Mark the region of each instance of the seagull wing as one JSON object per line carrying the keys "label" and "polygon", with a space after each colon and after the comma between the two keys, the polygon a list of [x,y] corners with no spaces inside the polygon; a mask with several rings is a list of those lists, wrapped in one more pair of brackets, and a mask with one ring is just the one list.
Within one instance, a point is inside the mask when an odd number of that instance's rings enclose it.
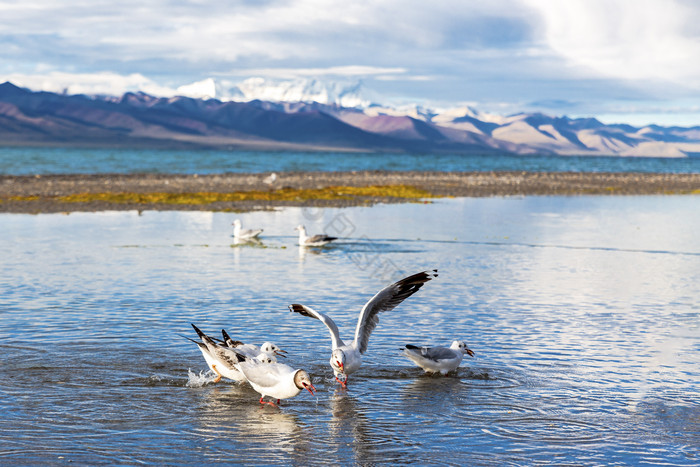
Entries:
{"label": "seagull wing", "polygon": [[318,234],[308,238],[306,242],[309,243],[314,243],[326,241],[327,242],[333,241],[337,239],[337,237],[334,237],[323,234]]}
{"label": "seagull wing", "polygon": [[365,304],[359,316],[354,338],[353,345],[361,354],[366,351],[368,344],[368,340],[372,332],[378,323],[380,312],[392,310],[403,301],[418,291],[423,285],[434,277],[437,277],[437,270],[425,271],[405,278],[384,288]]}
{"label": "seagull wing", "polygon": [[332,348],[334,349],[344,345],[344,343],[340,337],[337,326],[331,318],[324,314],[318,312],[307,306],[299,304],[293,304],[289,306],[290,311],[296,312],[304,316],[314,318],[319,320],[326,325],[330,333],[332,341]]}
{"label": "seagull wing", "polygon": [[239,364],[240,369],[248,380],[262,387],[268,388],[273,387],[281,382],[286,374],[293,372],[292,368],[284,364],[276,363],[265,364],[249,360],[244,361]]}
{"label": "seagull wing", "polygon": [[449,348],[443,347],[420,347],[412,345],[406,345],[406,350],[414,354],[423,358],[437,362],[441,360],[450,360],[456,358],[459,354],[455,351]]}

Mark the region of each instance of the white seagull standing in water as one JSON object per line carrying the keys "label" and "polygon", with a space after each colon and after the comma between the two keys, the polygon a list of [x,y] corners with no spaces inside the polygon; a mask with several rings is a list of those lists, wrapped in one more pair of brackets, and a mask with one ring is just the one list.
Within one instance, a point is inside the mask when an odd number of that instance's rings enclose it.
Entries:
{"label": "white seagull standing in water", "polygon": [[[290,310],[305,316],[318,319],[326,325],[330,332],[332,343],[332,352],[330,363],[336,379],[343,387],[347,387],[348,376],[360,368],[362,360],[362,355],[367,349],[370,335],[378,323],[380,312],[392,310],[404,300],[415,293],[427,282],[437,276],[437,270],[420,272],[405,278],[382,289],[366,303],[360,312],[353,342],[349,344],[345,344],[340,337],[337,326],[331,318],[304,305],[298,304],[289,305]],[[340,380],[339,376],[343,374],[344,378]]]}
{"label": "white seagull standing in water", "polygon": [[468,348],[466,342],[454,340],[449,348],[440,346],[436,347],[432,347],[418,346],[409,344],[403,349],[403,354],[428,373],[440,373],[446,376],[451,371],[455,370],[460,364],[465,353],[474,358],[474,352]]}
{"label": "white seagull standing in water", "polygon": [[298,225],[295,230],[299,231],[299,246],[323,246],[337,239],[337,237],[334,237],[323,234],[319,234],[309,237],[307,234],[306,229],[304,225]]}
{"label": "white seagull standing in water", "polygon": [[286,364],[276,363],[265,364],[240,354],[242,360],[237,365],[240,370],[245,376],[252,387],[261,395],[260,401],[261,405],[266,403],[274,406],[274,402],[264,401],[264,397],[267,396],[277,399],[277,404],[279,404],[281,399],[285,399],[293,397],[299,394],[302,389],[307,389],[313,396],[316,389],[313,385],[310,377],[307,372],[301,369],[294,369]]}
{"label": "white seagull standing in water", "polygon": [[[228,342],[221,344],[205,334],[192,323],[192,326],[202,341],[200,342],[190,339],[193,342],[197,344],[208,366],[217,376],[213,383],[217,383],[224,377],[239,382],[245,381],[246,377],[236,366],[240,358],[236,350],[235,344],[246,345],[238,341],[231,341],[227,334],[223,331],[225,339],[232,342],[233,346]],[[260,351],[255,355],[251,355],[250,358],[255,358],[261,363],[274,363],[276,360],[275,356],[277,353],[273,351],[271,352],[264,352]],[[265,343],[275,348],[274,344]],[[244,350],[239,353],[244,354]]]}
{"label": "white seagull standing in water", "polygon": [[232,224],[234,227],[233,236],[235,240],[242,241],[246,241],[250,240],[257,239],[259,235],[263,232],[263,229],[254,229],[256,230],[248,229],[241,229],[241,221],[236,218]]}

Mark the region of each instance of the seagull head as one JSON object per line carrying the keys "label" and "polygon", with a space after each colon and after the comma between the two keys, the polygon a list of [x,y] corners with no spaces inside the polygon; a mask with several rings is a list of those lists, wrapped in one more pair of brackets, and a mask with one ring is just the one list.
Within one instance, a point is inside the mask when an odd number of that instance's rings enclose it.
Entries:
{"label": "seagull head", "polygon": [[301,225],[299,225],[293,230],[300,231],[305,231],[305,226],[300,224]]}
{"label": "seagull head", "polygon": [[274,344],[273,344],[269,342],[262,343],[261,350],[263,353],[272,354],[286,358],[286,351],[283,350]]}
{"label": "seagull head", "polygon": [[474,352],[470,349],[468,348],[467,344],[463,341],[454,341],[451,346],[452,349],[460,351],[464,354],[467,354],[473,357],[475,356]]}
{"label": "seagull head", "polygon": [[297,370],[294,376],[294,382],[297,388],[302,389],[307,389],[313,396],[316,389],[312,384],[311,379],[309,375],[306,371],[302,370]]}
{"label": "seagull head", "polygon": [[232,224],[232,225],[240,227],[241,226],[241,222],[240,219],[235,219],[233,223]]}
{"label": "seagull head", "polygon": [[344,373],[345,356],[344,352],[340,349],[335,349],[332,353],[330,363],[335,372],[340,373]]}

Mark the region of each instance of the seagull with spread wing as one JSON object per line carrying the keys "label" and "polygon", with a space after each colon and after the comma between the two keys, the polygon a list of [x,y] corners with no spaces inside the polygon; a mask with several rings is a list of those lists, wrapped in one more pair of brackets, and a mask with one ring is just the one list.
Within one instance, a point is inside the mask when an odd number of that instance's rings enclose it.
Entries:
{"label": "seagull with spread wing", "polygon": [[[330,363],[336,379],[343,387],[347,387],[348,376],[360,368],[362,361],[362,356],[367,350],[369,337],[379,321],[379,313],[393,309],[406,299],[415,293],[427,282],[437,276],[437,269],[418,273],[400,280],[382,289],[366,303],[360,312],[355,332],[355,337],[351,344],[345,344],[340,337],[337,325],[330,317],[302,304],[293,304],[289,306],[290,311],[296,312],[304,316],[317,319],[324,323],[329,330],[332,342],[332,352]],[[342,375],[343,379],[338,378]]]}

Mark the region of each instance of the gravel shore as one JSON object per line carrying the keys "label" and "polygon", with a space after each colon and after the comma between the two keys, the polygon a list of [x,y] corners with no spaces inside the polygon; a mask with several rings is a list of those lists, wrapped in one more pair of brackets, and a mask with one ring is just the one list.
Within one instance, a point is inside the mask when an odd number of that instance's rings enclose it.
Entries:
{"label": "gravel shore", "polygon": [[[269,174],[241,174],[237,173],[198,175],[154,174],[125,174],[6,176],[0,176],[0,212],[30,213],[117,210],[218,210],[243,211],[275,208],[282,206],[316,206],[337,207],[411,201],[415,200],[378,189],[370,195],[352,196],[341,199],[326,199],[322,194],[294,199],[276,199],[276,193],[285,190],[322,190],[331,187],[373,187],[408,186],[427,192],[427,197],[475,197],[529,195],[636,195],[659,194],[700,194],[700,174],[633,173],[505,172],[413,172],[359,171],[355,172],[293,172],[279,173],[274,181],[266,180]],[[250,192],[269,193],[269,199],[247,199],[236,201],[217,201],[192,204],[152,202],[117,202],[100,200],[80,201],[67,201],[61,197],[80,194],[166,193],[177,194],[202,193],[246,193]]]}

